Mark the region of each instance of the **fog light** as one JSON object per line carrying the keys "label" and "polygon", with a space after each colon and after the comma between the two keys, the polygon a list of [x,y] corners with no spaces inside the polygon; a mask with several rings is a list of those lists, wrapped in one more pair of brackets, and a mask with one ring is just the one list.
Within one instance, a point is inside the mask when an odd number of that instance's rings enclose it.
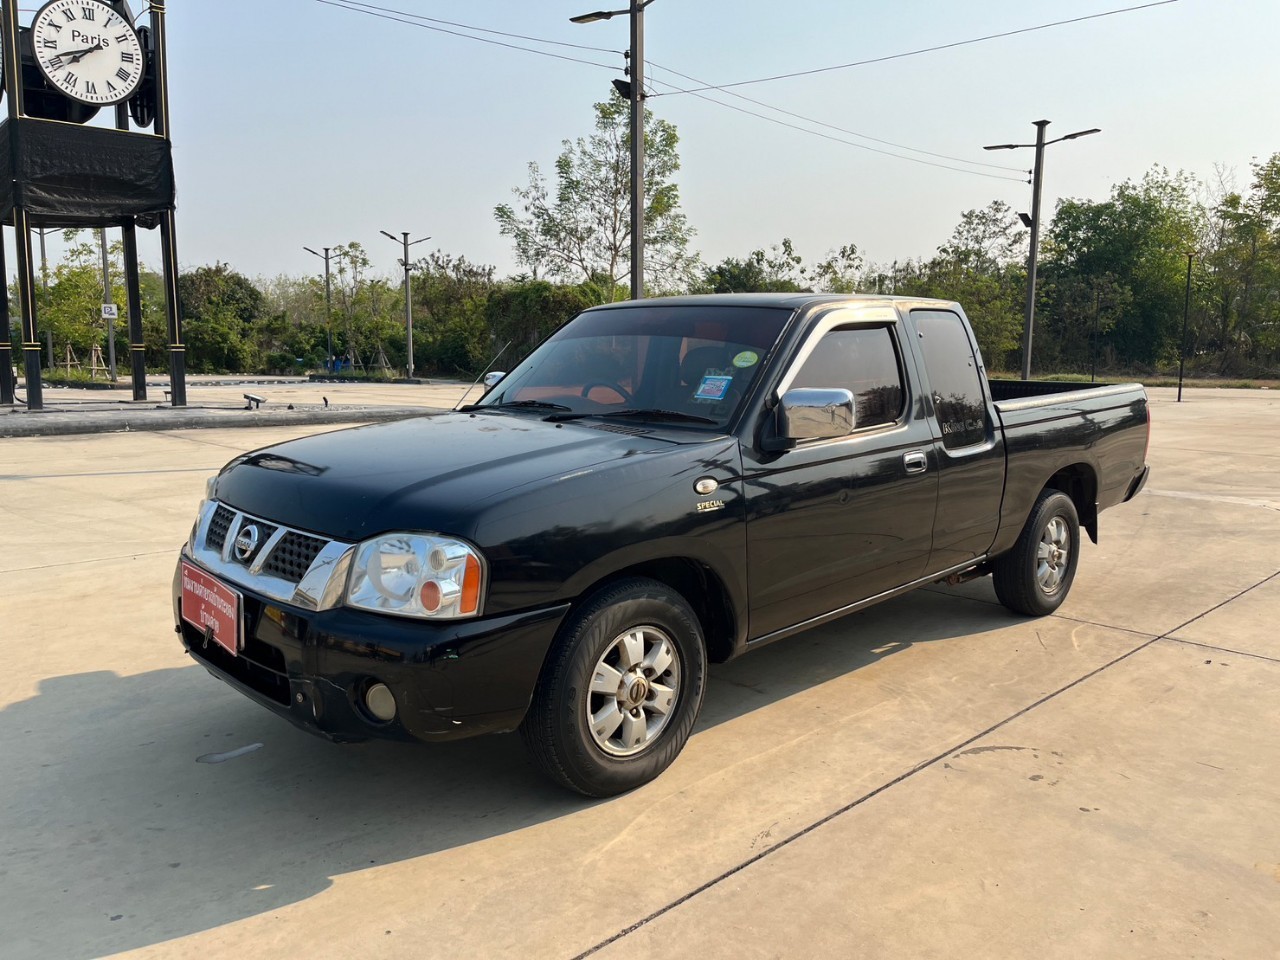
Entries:
{"label": "fog light", "polygon": [[396,704],[393,694],[385,684],[375,683],[368,688],[364,696],[365,705],[371,715],[380,721],[385,722],[391,721],[396,716]]}

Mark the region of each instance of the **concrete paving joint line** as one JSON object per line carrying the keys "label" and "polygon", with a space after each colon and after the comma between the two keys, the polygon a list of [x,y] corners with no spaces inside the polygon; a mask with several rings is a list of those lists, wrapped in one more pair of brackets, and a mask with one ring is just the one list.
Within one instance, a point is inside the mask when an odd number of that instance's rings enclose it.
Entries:
{"label": "concrete paving joint line", "polygon": [[1193,646],[1222,653],[1275,663],[1280,663],[1280,658],[1266,656],[1262,654],[1246,652],[1197,641],[1167,636],[1166,641],[1180,644]]}
{"label": "concrete paving joint line", "polygon": [[932,757],[916,764],[894,778],[780,840],[775,844],[759,852],[575,956],[571,960],[583,960],[636,931],[722,882],[908,779],[1081,684],[1162,640],[1172,640],[1172,634],[1187,627],[1259,587],[1280,576],[1278,570],[1250,586],[1158,636],[1152,636],[1141,644],[1038,699],[1003,719]]}

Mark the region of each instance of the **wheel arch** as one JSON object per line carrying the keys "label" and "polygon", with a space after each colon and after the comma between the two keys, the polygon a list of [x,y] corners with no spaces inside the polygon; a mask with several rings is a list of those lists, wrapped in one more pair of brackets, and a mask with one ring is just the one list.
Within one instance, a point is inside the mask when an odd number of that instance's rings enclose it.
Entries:
{"label": "wheel arch", "polygon": [[1088,462],[1077,462],[1061,468],[1049,478],[1041,490],[1054,489],[1059,490],[1071,498],[1075,506],[1081,525],[1087,532],[1093,543],[1098,543],[1098,479],[1096,469]]}
{"label": "wheel arch", "polygon": [[644,560],[611,572],[595,580],[579,592],[573,603],[573,610],[579,609],[586,600],[611,583],[637,577],[650,579],[663,584],[681,595],[694,611],[702,627],[708,660],[716,664],[732,658],[738,650],[740,624],[727,586],[717,572],[704,561],[685,556],[671,556]]}

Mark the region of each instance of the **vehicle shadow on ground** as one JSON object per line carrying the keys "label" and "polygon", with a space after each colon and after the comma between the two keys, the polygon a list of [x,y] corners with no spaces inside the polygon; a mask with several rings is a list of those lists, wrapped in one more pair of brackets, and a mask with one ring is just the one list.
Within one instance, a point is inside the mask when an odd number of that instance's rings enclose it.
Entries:
{"label": "vehicle shadow on ground", "polygon": [[[46,680],[36,696],[0,710],[0,736],[9,769],[0,797],[3,813],[0,914],[7,956],[83,958],[156,944],[256,916],[308,898],[331,886],[333,878],[496,838],[561,818],[592,817],[601,805],[644,803],[636,796],[589,801],[552,787],[533,770],[514,734],[424,747],[383,742],[339,747],[299,731],[231,691],[194,665],[127,676],[95,671]],[[696,737],[702,732],[918,644],[950,640],[1010,625],[1011,616],[999,608],[938,594],[915,594],[773,645],[734,663],[714,667]],[[263,746],[216,763],[209,760],[254,744]]]}

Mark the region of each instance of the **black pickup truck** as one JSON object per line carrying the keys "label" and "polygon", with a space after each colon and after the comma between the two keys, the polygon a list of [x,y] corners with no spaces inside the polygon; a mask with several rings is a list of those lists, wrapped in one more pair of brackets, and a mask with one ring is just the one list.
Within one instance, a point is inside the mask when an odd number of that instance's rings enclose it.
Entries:
{"label": "black pickup truck", "polygon": [[1019,615],[1045,615],[1056,609],[1072,586],[1083,527],[1096,542],[1100,511],[1133,498],[1147,481],[1148,405],[1143,387],[988,381],[966,317],[957,303],[875,296],[731,295],[633,301],[590,309],[563,326],[470,408],[294,440],[238,457],[213,478],[174,576],[176,627],[193,658],[251,698],[307,729],[339,742],[381,737],[432,741],[519,728],[538,766],[557,782],[588,795],[612,795],[653,779],[681,752],[700,710],[709,662],[719,662],[931,582],[991,574],[998,597]]}

